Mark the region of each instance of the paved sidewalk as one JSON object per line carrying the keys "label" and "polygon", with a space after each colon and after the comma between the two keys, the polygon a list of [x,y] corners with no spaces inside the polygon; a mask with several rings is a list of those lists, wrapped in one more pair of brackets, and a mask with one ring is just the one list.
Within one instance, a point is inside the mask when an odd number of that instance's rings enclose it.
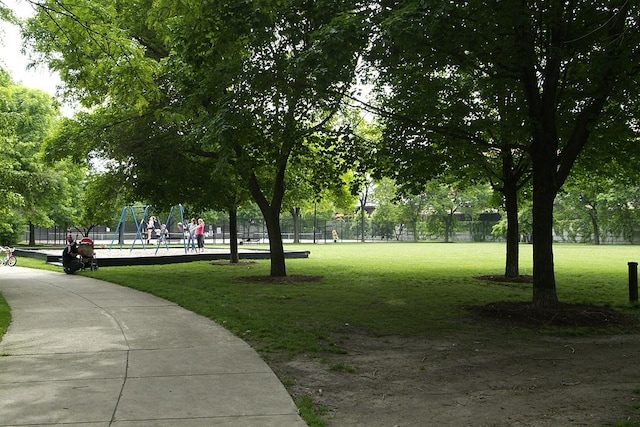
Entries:
{"label": "paved sidewalk", "polygon": [[12,308],[12,323],[0,346],[0,426],[42,425],[107,426],[206,426],[305,427],[291,398],[273,372],[248,345],[215,323],[167,301],[148,294],[77,275],[72,276],[32,269],[1,267],[0,272],[0,290]]}

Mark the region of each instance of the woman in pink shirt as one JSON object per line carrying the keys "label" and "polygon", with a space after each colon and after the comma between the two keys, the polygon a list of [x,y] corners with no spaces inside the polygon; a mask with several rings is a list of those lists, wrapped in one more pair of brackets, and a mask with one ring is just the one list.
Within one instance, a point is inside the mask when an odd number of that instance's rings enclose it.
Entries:
{"label": "woman in pink shirt", "polygon": [[203,220],[204,219],[198,218],[197,223],[197,225],[195,231],[198,248],[199,252],[203,252],[204,250],[204,232],[205,224]]}

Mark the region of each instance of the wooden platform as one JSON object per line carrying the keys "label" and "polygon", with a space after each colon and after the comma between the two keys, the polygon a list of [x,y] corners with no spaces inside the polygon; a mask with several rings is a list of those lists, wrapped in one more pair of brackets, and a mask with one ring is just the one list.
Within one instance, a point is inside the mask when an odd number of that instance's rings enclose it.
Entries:
{"label": "wooden platform", "polygon": [[[183,248],[170,247],[169,248],[149,246],[143,249],[121,249],[95,248],[95,257],[99,267],[138,265],[154,265],[200,261],[226,260],[230,259],[230,252],[228,248],[221,247],[207,248],[201,253],[185,252]],[[63,247],[29,250],[31,249],[16,249],[14,253],[17,257],[29,257],[43,260],[48,263],[60,263]],[[269,249],[251,248],[241,248],[239,252],[239,259],[244,260],[270,259],[270,253]],[[310,251],[297,251],[285,250],[285,258],[309,258]]]}

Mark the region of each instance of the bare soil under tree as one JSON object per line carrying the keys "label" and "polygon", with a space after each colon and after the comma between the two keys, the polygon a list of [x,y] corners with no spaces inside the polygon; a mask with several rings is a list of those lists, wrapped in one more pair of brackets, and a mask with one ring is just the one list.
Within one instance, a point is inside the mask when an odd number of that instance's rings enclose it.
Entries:
{"label": "bare soil under tree", "polygon": [[[460,331],[438,339],[378,335],[346,325],[332,338],[346,354],[303,354],[292,357],[270,354],[268,362],[294,397],[309,396],[317,406],[325,409],[324,418],[330,426],[603,426],[626,420],[640,421],[640,336],[635,319],[602,307],[564,305],[558,310],[538,311],[524,303],[497,303],[482,307],[469,307],[468,316],[454,321],[461,326]],[[550,334],[547,327],[553,327],[555,332]]]}

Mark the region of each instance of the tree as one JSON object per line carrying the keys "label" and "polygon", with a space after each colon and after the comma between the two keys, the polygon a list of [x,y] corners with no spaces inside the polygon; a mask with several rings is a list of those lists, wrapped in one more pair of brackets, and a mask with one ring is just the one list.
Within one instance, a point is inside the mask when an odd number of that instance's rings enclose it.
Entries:
{"label": "tree", "polygon": [[640,180],[636,171],[640,155],[637,132],[637,119],[629,115],[629,109],[619,105],[610,105],[604,112],[609,118],[603,122],[607,125],[593,128],[591,137],[594,142],[586,147],[578,158],[572,172],[560,193],[556,202],[556,225],[567,225],[561,230],[578,235],[585,241],[590,241],[594,244],[600,244],[607,234],[615,238],[623,235],[632,241],[635,226],[632,213],[637,205],[635,192]]}
{"label": "tree", "polygon": [[[234,169],[223,161],[191,152],[189,143],[184,134],[174,123],[166,122],[156,116],[151,109],[141,114],[115,110],[111,107],[96,108],[91,114],[80,112],[72,119],[64,119],[45,145],[45,151],[49,159],[68,158],[79,164],[99,163],[104,170],[93,174],[90,179],[84,205],[83,217],[89,225],[95,219],[108,217],[107,211],[116,212],[122,207],[140,200],[167,210],[172,206],[189,204],[194,211],[203,211],[214,207],[228,213],[231,226],[230,259],[232,263],[238,262],[235,215],[237,210],[248,198],[248,192],[244,190]],[[224,185],[202,187],[202,181],[224,182]]]}
{"label": "tree", "polygon": [[432,230],[438,230],[443,236],[446,243],[451,242],[455,233],[458,221],[457,215],[465,215],[464,209],[473,205],[472,200],[467,196],[462,188],[458,188],[438,181],[433,181],[427,184],[425,191],[427,195],[427,212],[434,226]]}
{"label": "tree", "polygon": [[[29,35],[36,50],[45,53],[51,67],[60,71],[71,95],[78,96],[85,105],[107,105],[111,111],[136,119],[140,116],[151,116],[158,136],[169,130],[177,146],[191,155],[230,164],[261,209],[268,229],[271,253],[271,276],[285,276],[286,270],[279,221],[285,190],[286,170],[291,163],[313,149],[320,149],[330,156],[347,151],[349,128],[332,129],[326,125],[339,109],[341,100],[351,86],[360,51],[368,40],[359,3],[330,0],[309,3],[294,1],[258,3],[254,2],[192,1],[144,0],[126,3],[112,1],[46,2],[39,5],[39,13],[29,24]],[[144,168],[131,157],[131,162],[141,174]],[[149,148],[149,139],[141,146]]]}
{"label": "tree", "polygon": [[475,64],[460,65],[450,58],[450,49],[455,49],[439,40],[430,40],[436,36],[424,31],[425,12],[419,2],[382,2],[382,7],[377,19],[381,30],[370,57],[376,68],[377,97],[384,126],[383,139],[379,152],[387,159],[375,167],[383,174],[390,174],[401,186],[405,194],[419,193],[424,185],[434,179],[448,175],[458,182],[465,180],[471,183],[488,180],[494,190],[500,194],[507,218],[505,276],[516,278],[519,274],[518,196],[531,177],[531,163],[525,147],[530,137],[522,125],[527,116],[520,104],[524,98],[523,92],[504,85],[503,81],[492,81],[491,76],[474,68]]}
{"label": "tree", "polygon": [[375,205],[375,209],[371,216],[373,229],[372,236],[377,235],[383,239],[398,238],[402,231],[401,212],[402,208],[397,199],[397,194],[395,182],[388,178],[385,178],[375,183],[371,199]]}
{"label": "tree", "polygon": [[570,177],[556,199],[555,218],[555,228],[556,234],[571,241],[591,242],[596,245],[603,243],[607,238],[616,239],[623,238],[630,243],[634,242],[635,233],[640,223],[635,207],[638,206],[638,187],[625,180],[618,180],[615,174],[608,176],[586,173]]}
{"label": "tree", "polygon": [[31,231],[29,244],[35,245],[33,229],[36,225],[49,226],[56,220],[64,218],[66,223],[72,218],[73,195],[80,192],[84,170],[70,167],[69,163],[61,162],[47,164],[41,152],[41,147],[45,138],[52,129],[59,114],[56,101],[43,91],[30,89],[20,85],[14,85],[6,74],[0,85],[0,122],[2,129],[0,133],[3,149],[0,155],[0,177],[3,187],[0,193],[4,208],[0,214],[1,231],[7,240],[15,241],[16,236],[29,226]]}
{"label": "tree", "polygon": [[402,209],[401,216],[403,223],[408,225],[413,235],[413,239],[417,242],[419,239],[419,235],[418,224],[423,215],[427,205],[427,196],[424,192],[420,194],[402,197]]}
{"label": "tree", "polygon": [[[604,112],[610,106],[628,107],[624,100],[636,99],[638,94],[638,50],[640,34],[637,30],[640,5],[625,0],[571,1],[500,2],[493,0],[470,2],[433,1],[380,1],[381,8],[394,11],[389,19],[408,27],[405,36],[418,29],[414,36],[423,48],[423,54],[405,66],[421,69],[425,75],[451,76],[452,87],[457,88],[457,81],[469,77],[480,78],[495,89],[501,87],[516,95],[514,107],[520,111],[528,137],[516,141],[524,146],[531,163],[533,188],[533,245],[534,281],[533,304],[537,307],[554,307],[558,305],[553,258],[553,205],[555,197],[567,178],[577,158],[589,141],[592,130],[610,116]],[[430,86],[433,97],[424,100],[437,102],[444,87]],[[463,98],[466,103],[478,102],[481,91]]]}
{"label": "tree", "polygon": [[[325,1],[309,3],[291,1],[276,5],[248,3],[216,4],[213,15],[207,3],[199,17],[211,16],[216,27],[223,29],[211,40],[211,32],[197,33],[184,43],[186,63],[194,80],[186,83],[200,93],[207,93],[206,107],[209,116],[215,116],[219,131],[215,138],[216,143],[233,151],[252,195],[261,210],[266,223],[270,243],[272,276],[285,276],[286,272],[279,221],[285,193],[288,166],[304,160],[306,155],[315,150],[330,158],[349,151],[344,146],[351,141],[346,137],[351,131],[347,128],[333,128],[330,124],[353,80],[359,52],[366,42],[366,36],[356,2]],[[184,30],[191,33],[194,27],[189,18],[184,21]],[[190,58],[191,52],[202,52],[202,57]],[[213,75],[210,67],[212,63],[220,64]]]}

